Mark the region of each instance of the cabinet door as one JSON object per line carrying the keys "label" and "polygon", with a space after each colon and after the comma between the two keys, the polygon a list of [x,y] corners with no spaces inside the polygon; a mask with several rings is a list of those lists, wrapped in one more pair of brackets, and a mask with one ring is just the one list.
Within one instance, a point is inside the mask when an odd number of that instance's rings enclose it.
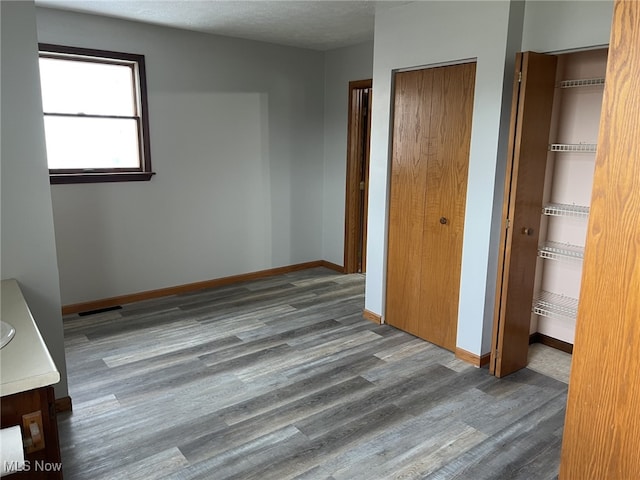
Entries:
{"label": "cabinet door", "polygon": [[475,63],[397,73],[395,77],[393,143],[391,178],[388,263],[387,272],[386,322],[399,328],[452,351],[456,348],[458,301],[469,152],[475,80]]}
{"label": "cabinet door", "polygon": [[[44,443],[44,448],[31,453],[25,453],[25,460],[29,462],[30,468],[22,472],[12,474],[10,478],[24,478],[32,480],[59,480],[63,479],[55,404],[54,387],[48,386],[3,397],[0,401],[1,413],[0,427],[6,428],[16,425],[21,426],[24,436],[23,415],[40,411],[42,420]],[[41,465],[38,469],[36,464]]]}
{"label": "cabinet door", "polygon": [[529,52],[517,53],[511,116],[510,134],[505,185],[498,273],[490,372],[499,377],[509,374],[526,366],[527,362],[531,313],[533,298],[545,174],[555,83],[557,57]]}

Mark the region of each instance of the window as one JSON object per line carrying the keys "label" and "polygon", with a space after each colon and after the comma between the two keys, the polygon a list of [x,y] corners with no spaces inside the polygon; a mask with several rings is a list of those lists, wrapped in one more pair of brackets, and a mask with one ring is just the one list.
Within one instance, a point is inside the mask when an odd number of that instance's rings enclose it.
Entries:
{"label": "window", "polygon": [[86,183],[148,180],[152,177],[149,140],[144,56],[139,55],[45,44],[40,44],[40,69],[46,144],[51,184],[68,183]]}

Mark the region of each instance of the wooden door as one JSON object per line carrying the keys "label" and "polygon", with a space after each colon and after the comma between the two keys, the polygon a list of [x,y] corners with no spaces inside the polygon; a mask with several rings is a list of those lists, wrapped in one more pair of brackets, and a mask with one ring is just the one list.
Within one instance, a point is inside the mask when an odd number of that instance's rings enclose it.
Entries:
{"label": "wooden door", "polygon": [[457,317],[468,165],[475,80],[475,63],[457,65],[397,73],[395,77],[393,141],[389,214],[389,236],[387,264],[387,286],[385,319],[387,323],[452,351],[456,348]]}
{"label": "wooden door", "polygon": [[501,377],[525,367],[527,362],[530,327],[544,186],[555,83],[557,57],[529,52],[517,53],[512,103],[510,133],[506,174],[501,236],[490,370],[494,375]]}
{"label": "wooden door", "polygon": [[345,211],[344,273],[364,273],[366,269],[366,239],[368,196],[369,158],[369,150],[371,121],[370,116],[372,96],[372,80],[349,81],[349,112],[348,121]]}
{"label": "wooden door", "polygon": [[595,168],[592,199],[586,244],[561,459],[560,476],[561,480],[640,479],[640,134],[640,2],[618,0],[615,4]]}

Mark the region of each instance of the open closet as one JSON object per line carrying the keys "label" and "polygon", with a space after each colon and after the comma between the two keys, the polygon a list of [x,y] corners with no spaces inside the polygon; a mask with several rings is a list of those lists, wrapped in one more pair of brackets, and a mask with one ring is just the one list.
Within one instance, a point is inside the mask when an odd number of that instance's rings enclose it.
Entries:
{"label": "open closet", "polygon": [[529,342],[536,341],[568,352],[572,351],[591,194],[607,57],[606,48],[555,55],[548,55],[526,52],[517,54],[511,117],[509,152],[506,174],[490,371],[499,378],[526,366]]}

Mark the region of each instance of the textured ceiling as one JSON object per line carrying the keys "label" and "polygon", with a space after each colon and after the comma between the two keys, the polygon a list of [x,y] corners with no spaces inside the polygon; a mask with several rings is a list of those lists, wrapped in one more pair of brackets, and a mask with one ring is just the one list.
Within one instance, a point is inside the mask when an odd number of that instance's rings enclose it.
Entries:
{"label": "textured ceiling", "polygon": [[250,1],[194,0],[35,0],[38,6],[69,10],[132,20],[166,26],[319,50],[326,50],[352,45],[373,39],[375,8],[386,8],[406,2],[354,1],[331,1],[327,0],[287,1],[256,0]]}

